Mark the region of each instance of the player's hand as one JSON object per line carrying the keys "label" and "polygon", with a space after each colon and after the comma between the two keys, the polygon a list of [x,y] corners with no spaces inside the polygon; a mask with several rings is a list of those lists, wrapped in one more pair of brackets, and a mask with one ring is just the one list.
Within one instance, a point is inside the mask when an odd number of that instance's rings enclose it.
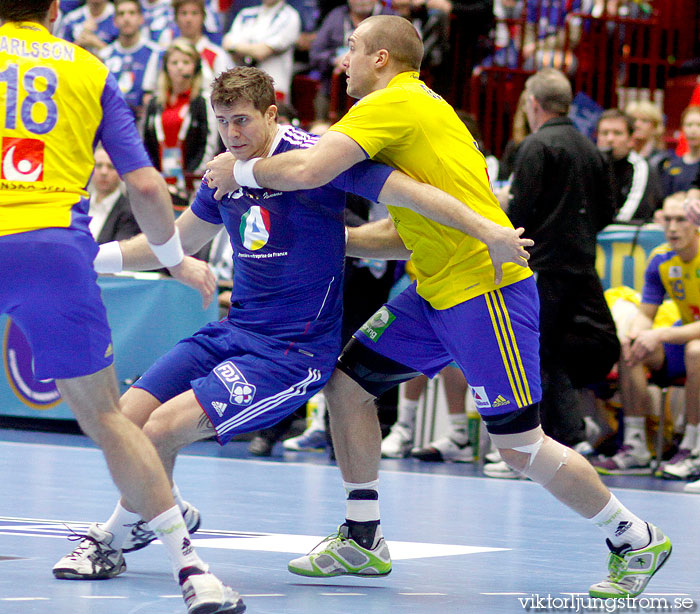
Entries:
{"label": "player's hand", "polygon": [[660,332],[661,329],[651,329],[639,332],[634,340],[631,344],[627,359],[627,363],[631,366],[641,362],[653,353],[661,345]]}
{"label": "player's hand", "polygon": [[205,309],[210,305],[217,290],[217,284],[216,279],[209,266],[206,262],[187,256],[182,261],[179,265],[167,268],[173,277],[182,283],[199,291],[203,299],[203,306]]}
{"label": "player's hand", "polygon": [[502,266],[506,263],[510,262],[523,267],[527,267],[530,255],[524,248],[534,246],[534,241],[520,236],[524,233],[524,228],[513,229],[508,227],[498,227],[499,229],[494,237],[486,243],[491,260],[494,267],[494,280],[496,284],[500,284],[502,280]]}
{"label": "player's hand", "polygon": [[239,187],[233,176],[233,168],[235,161],[234,156],[228,151],[218,155],[206,165],[207,169],[205,173],[204,178],[210,188],[215,188],[214,198],[220,200],[228,193],[236,191]]}
{"label": "player's hand", "polygon": [[684,208],[687,216],[689,220],[694,224],[700,226],[700,198],[696,197],[689,197],[684,201]]}

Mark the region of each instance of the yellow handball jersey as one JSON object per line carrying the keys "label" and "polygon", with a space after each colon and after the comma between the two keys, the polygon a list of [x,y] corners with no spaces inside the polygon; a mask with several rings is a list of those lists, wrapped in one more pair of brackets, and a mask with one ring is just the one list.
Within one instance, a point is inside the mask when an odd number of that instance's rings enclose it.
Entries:
{"label": "yellow handball jersey", "polygon": [[[465,203],[479,214],[503,226],[513,227],[491,190],[485,159],[472,136],[451,106],[419,80],[417,72],[404,72],[394,77],[386,88],[373,92],[359,100],[338,123],[330,129],[349,136],[362,147],[369,157],[398,169],[415,179],[439,188]],[[408,209],[394,206],[388,208],[398,232],[407,248],[412,251],[411,261],[416,269],[418,293],[436,309],[445,309],[495,289],[493,267],[484,243],[459,231],[428,219]],[[533,275],[530,270],[508,262],[503,268],[503,287]]]}
{"label": "yellow handball jersey", "polygon": [[93,149],[96,134],[103,118],[101,99],[108,73],[106,67],[95,57],[81,48],[53,36],[41,25],[31,22],[9,23],[0,26],[0,119],[1,124],[0,236],[50,227],[71,227],[74,207],[88,198],[86,187],[94,166]]}
{"label": "yellow handball jersey", "polygon": [[654,249],[651,253],[648,261],[642,293],[642,303],[661,305],[666,295],[671,298],[678,308],[683,325],[700,320],[700,252],[689,262],[684,262],[670,246],[665,243]]}

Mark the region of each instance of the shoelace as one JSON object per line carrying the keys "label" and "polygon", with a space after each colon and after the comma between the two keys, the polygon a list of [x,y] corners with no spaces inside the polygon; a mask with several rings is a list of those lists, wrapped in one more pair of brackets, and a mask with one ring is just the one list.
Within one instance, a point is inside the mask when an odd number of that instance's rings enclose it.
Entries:
{"label": "shoelace", "polygon": [[147,525],[147,522],[143,520],[139,520],[131,526],[133,526],[132,532],[131,530],[132,537],[137,539],[146,538],[150,537],[153,533]]}
{"label": "shoelace", "polygon": [[328,536],[319,542],[309,553],[313,553],[320,547],[324,544],[328,543],[329,545],[333,542],[336,541],[340,542],[347,541],[347,539],[339,530],[337,532]]}
{"label": "shoelace", "polygon": [[610,572],[609,577],[611,581],[615,582],[621,579],[622,575],[627,568],[627,563],[624,557],[611,553],[610,556],[610,560],[608,565]]}

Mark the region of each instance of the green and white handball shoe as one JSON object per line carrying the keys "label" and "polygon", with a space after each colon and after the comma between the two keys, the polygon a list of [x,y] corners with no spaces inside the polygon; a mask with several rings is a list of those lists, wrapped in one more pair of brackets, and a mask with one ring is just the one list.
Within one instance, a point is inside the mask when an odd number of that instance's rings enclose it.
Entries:
{"label": "green and white handball shoe", "polygon": [[288,570],[292,573],[303,576],[323,578],[344,575],[367,577],[380,577],[388,575],[391,571],[391,561],[388,546],[382,536],[373,549],[364,549],[348,536],[348,526],[344,524],[339,527],[338,531],[325,539],[308,554],[293,560],[288,565]]}

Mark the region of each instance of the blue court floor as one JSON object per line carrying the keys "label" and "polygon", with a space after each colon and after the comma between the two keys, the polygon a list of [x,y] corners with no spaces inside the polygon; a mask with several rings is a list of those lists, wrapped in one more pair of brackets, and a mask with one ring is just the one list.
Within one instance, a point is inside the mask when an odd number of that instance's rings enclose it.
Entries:
{"label": "blue court floor", "polygon": [[[606,551],[601,532],[554,500],[544,489],[530,482],[483,478],[471,464],[428,466],[415,460],[383,461],[380,481],[383,527],[395,563],[388,578],[313,580],[290,575],[285,568],[288,560],[308,550],[338,526],[344,515],[343,488],[337,468],[320,454],[294,454],[258,460],[249,456],[244,442],[234,442],[222,450],[212,442],[204,442],[186,451],[177,462],[176,479],[183,494],[201,510],[204,524],[193,540],[201,555],[220,578],[242,593],[250,614],[434,614],[547,612],[696,612],[700,603],[700,496],[669,490],[629,488],[640,483],[610,482],[619,498],[642,517],[662,527],[675,544],[673,556],[648,587],[643,600],[625,605],[588,602],[587,587],[606,576]],[[71,530],[82,532],[90,521],[104,521],[111,513],[117,496],[99,451],[83,437],[0,429],[0,614],[170,614],[186,612],[160,544],[127,556],[128,573],[113,580],[89,582],[53,580],[50,567],[75,545],[66,539]]]}

